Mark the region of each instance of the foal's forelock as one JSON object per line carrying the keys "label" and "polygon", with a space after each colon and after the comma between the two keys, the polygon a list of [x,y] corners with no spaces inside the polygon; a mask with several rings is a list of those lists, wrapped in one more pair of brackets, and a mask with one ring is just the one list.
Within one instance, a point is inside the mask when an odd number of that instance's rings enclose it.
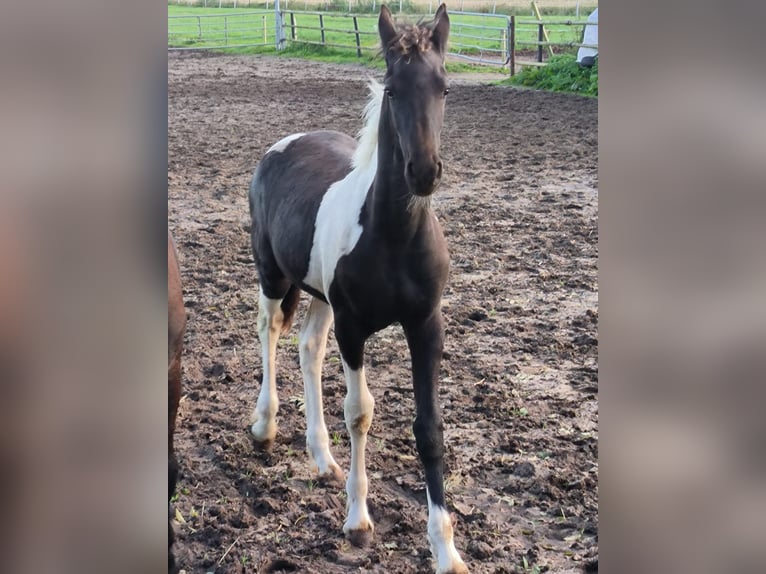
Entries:
{"label": "foal's forelock", "polygon": [[404,23],[398,25],[398,35],[383,48],[386,53],[395,53],[402,57],[410,55],[414,52],[424,52],[429,51],[432,47],[431,36],[432,38],[432,32],[430,28],[421,24],[415,25]]}

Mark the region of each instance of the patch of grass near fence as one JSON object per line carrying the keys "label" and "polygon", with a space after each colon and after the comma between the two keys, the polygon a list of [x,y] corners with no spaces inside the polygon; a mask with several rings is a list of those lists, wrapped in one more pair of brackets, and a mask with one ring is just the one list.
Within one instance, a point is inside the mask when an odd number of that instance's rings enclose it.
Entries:
{"label": "patch of grass near fence", "polygon": [[546,66],[538,67],[525,67],[519,74],[498,83],[523,86],[548,91],[574,93],[598,98],[598,60],[592,68],[581,68],[573,55],[560,55],[552,57]]}

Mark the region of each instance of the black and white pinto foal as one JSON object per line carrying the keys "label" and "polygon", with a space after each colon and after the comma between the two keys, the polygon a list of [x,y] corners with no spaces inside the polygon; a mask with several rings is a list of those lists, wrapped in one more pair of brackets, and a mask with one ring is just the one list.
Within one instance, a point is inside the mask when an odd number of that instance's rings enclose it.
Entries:
{"label": "black and white pinto foal", "polygon": [[333,322],[348,388],[343,411],[351,442],[351,464],[346,486],[348,502],[344,533],[358,546],[370,541],[373,529],[366,502],[368,483],[365,467],[365,445],[373,414],[374,400],[367,386],[363,362],[364,344],[370,335],[398,321],[402,325],[411,353],[416,415],[413,427],[417,448],[425,470],[428,504],[428,534],[438,573],[467,573],[466,566],[454,546],[452,525],[446,508],[443,478],[443,425],[436,391],[444,337],[440,301],[448,271],[448,252],[443,234],[428,200],[441,180],[442,168],[439,152],[447,89],[444,57],[450,22],[443,4],[430,24],[395,25],[388,7],[382,6],[378,23],[387,67],[383,86],[373,83],[359,142],[336,131],[319,131],[288,136],[271,147],[257,167],[249,192],[253,249],[260,280],[258,331],[263,349],[263,382],[253,416],[252,433],[257,441],[268,444],[275,438],[278,403],[275,372],[277,338],[289,329],[301,289],[313,296],[300,335],[300,363],[304,380],[308,451],[321,477],[344,477],[331,454],[322,405],[321,372],[328,332]]}

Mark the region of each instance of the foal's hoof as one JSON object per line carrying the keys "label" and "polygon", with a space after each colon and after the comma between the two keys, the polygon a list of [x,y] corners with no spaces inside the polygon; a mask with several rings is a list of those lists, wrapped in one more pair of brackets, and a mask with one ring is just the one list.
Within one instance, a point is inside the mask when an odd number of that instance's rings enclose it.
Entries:
{"label": "foal's hoof", "polygon": [[319,483],[325,486],[336,487],[342,487],[345,483],[345,475],[338,465],[329,467],[325,472],[318,474],[318,479]]}
{"label": "foal's hoof", "polygon": [[373,539],[373,530],[371,526],[369,529],[364,529],[350,530],[345,533],[347,538],[352,545],[362,548],[370,545]]}
{"label": "foal's hoof", "polygon": [[469,574],[469,569],[462,563],[451,568],[452,569],[441,571],[442,570],[437,571],[437,574]]}
{"label": "foal's hoof", "polygon": [[271,453],[273,449],[274,443],[274,439],[268,439],[262,440],[255,437],[251,435],[252,442],[255,450],[265,453]]}
{"label": "foal's hoof", "polygon": [[267,433],[257,421],[250,428],[250,433],[253,444],[257,450],[268,453],[272,451],[275,440],[276,432],[269,429]]}

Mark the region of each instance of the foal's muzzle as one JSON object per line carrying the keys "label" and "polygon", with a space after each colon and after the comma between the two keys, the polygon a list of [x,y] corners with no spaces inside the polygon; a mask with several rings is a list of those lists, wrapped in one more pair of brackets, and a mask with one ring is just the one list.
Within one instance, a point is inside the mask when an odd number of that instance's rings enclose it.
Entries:
{"label": "foal's muzzle", "polygon": [[432,194],[438,186],[440,182],[442,174],[442,162],[436,154],[428,158],[421,158],[407,161],[405,169],[405,178],[411,192],[412,193],[419,196],[428,196]]}

